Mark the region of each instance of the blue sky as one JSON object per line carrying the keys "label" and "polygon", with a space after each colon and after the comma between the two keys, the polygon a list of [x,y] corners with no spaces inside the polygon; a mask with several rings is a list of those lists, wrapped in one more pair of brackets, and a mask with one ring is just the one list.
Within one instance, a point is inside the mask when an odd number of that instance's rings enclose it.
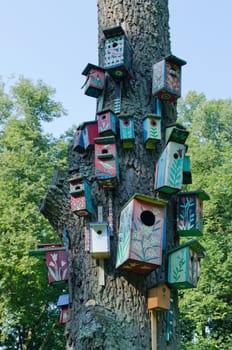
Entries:
{"label": "blue sky", "polygon": [[[62,103],[68,112],[68,116],[47,125],[45,130],[57,136],[73,125],[95,118],[96,99],[84,95],[82,87],[85,77],[80,74],[88,62],[97,64],[97,11],[96,0],[79,1],[75,0],[0,0],[0,41],[1,45],[0,68],[0,74],[5,82],[13,75],[22,75],[35,81],[40,79],[57,90],[56,99]],[[188,91],[192,90],[205,93],[208,99],[231,98],[232,94],[231,84],[232,80],[232,70],[230,64],[232,55],[231,24],[232,0],[215,1],[211,0],[169,0],[171,45],[173,54],[187,61],[187,65],[183,67],[182,93],[184,97]]]}

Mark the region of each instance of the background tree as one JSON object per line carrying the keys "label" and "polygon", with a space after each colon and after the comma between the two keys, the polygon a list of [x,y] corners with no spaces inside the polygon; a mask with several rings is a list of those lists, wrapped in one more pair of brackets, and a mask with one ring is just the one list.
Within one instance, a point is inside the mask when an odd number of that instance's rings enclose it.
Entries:
{"label": "background tree", "polygon": [[55,342],[57,349],[63,349],[64,345],[62,330],[59,326],[57,320],[51,318],[51,311],[48,302],[57,301],[58,292],[47,286],[47,274],[43,261],[28,257],[28,250],[36,246],[38,242],[44,242],[53,240],[57,241],[58,237],[43,216],[39,213],[38,206],[50,181],[54,168],[65,164],[67,144],[63,141],[56,140],[49,135],[43,134],[42,123],[51,121],[55,118],[64,115],[64,111],[60,103],[55,102],[53,96],[55,91],[40,81],[36,83],[22,77],[10,87],[1,83],[0,92],[0,191],[0,272],[1,276],[0,289],[0,307],[1,345],[8,349],[39,349],[42,343],[46,344],[46,349],[50,348],[47,343]]}
{"label": "background tree", "polygon": [[[232,344],[231,331],[232,307],[231,309],[232,297],[230,283],[232,276],[232,247],[231,243],[232,237],[231,205],[232,201],[232,181],[231,177],[232,169],[231,155],[232,139],[232,100],[216,100],[208,101],[204,95],[193,92],[189,92],[185,99],[179,102],[179,120],[189,127],[190,135],[188,141],[193,177],[193,183],[192,188],[202,188],[210,194],[211,200],[204,203],[204,234],[201,240],[206,249],[206,258],[202,260],[200,281],[197,289],[183,292],[180,305],[182,320],[183,349],[209,349],[230,349]],[[194,333],[197,341],[193,344]]]}
{"label": "background tree", "polygon": [[[98,262],[85,253],[84,242],[84,228],[90,219],[80,218],[70,212],[69,185],[65,182],[62,194],[50,186],[41,209],[61,237],[63,225],[67,227],[69,244],[70,280],[70,294],[71,298],[70,315],[70,320],[66,328],[66,333],[68,341],[67,349],[108,349],[129,349],[134,350],[151,349],[150,315],[147,309],[147,287],[167,280],[166,255],[163,265],[147,278],[133,273],[120,272],[115,269],[116,253],[118,239],[117,234],[120,211],[123,205],[137,192],[154,197],[154,174],[155,164],[164,145],[164,134],[165,126],[176,120],[176,107],[174,103],[163,105],[162,110],[163,121],[162,128],[162,141],[155,151],[146,150],[143,143],[142,120],[146,113],[154,113],[154,100],[151,95],[152,75],[152,64],[171,53],[170,48],[168,24],[168,0],[133,1],[129,0],[120,1],[116,0],[98,0],[99,37],[99,64],[103,66],[103,51],[104,43],[102,29],[121,24],[125,31],[134,51],[133,59],[134,79],[122,83],[122,95],[121,114],[130,114],[135,118],[136,139],[134,148],[125,152],[121,146],[120,140],[117,139],[120,173],[120,182],[113,194],[114,236],[111,240],[111,257],[105,264],[106,286],[98,286]],[[69,177],[73,174],[85,176],[91,181],[93,206],[96,210],[99,205],[103,207],[103,218],[107,221],[107,199],[108,193],[99,186],[94,175],[94,152],[90,150],[84,159],[70,149],[69,158]],[[164,315],[160,312],[158,326],[158,349],[179,349],[178,320],[176,302],[177,296],[175,292],[174,327],[174,337],[171,343],[167,344],[165,336],[166,319]],[[168,206],[168,220],[167,249],[173,247],[177,240],[174,228],[174,203],[172,198]],[[109,78],[107,85],[103,107],[114,109],[114,82]],[[97,221],[97,214],[91,216],[91,221]]]}

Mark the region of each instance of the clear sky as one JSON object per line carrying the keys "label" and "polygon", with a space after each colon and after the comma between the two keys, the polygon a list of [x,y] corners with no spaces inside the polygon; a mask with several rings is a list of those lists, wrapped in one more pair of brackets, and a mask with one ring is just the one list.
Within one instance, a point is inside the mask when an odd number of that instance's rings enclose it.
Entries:
{"label": "clear sky", "polygon": [[[22,75],[35,81],[40,79],[57,90],[56,99],[62,103],[68,112],[68,116],[51,123],[45,130],[58,136],[74,124],[94,119],[96,102],[94,98],[86,96],[81,88],[86,78],[80,74],[88,62],[97,64],[97,11],[96,0],[87,0],[83,1],[71,0],[0,0],[0,43],[1,47],[0,64],[0,74],[5,82],[13,75],[17,76]],[[231,98],[232,69],[231,65],[232,51],[231,26],[232,0],[169,0],[171,45],[173,54],[187,61],[187,65],[183,67],[182,93],[184,97],[188,91],[193,90],[204,93],[208,99]]]}

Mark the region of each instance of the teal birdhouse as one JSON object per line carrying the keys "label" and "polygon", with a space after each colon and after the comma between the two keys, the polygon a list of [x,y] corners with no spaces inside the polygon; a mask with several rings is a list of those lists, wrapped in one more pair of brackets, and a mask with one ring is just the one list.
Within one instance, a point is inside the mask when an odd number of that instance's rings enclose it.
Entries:
{"label": "teal birdhouse", "polygon": [[98,132],[100,136],[103,136],[116,135],[116,125],[117,117],[112,110],[102,110],[104,111],[102,111],[98,113],[97,114]]}
{"label": "teal birdhouse", "polygon": [[122,209],[120,216],[120,220],[118,244],[117,255],[116,268],[130,272],[134,272],[146,275],[162,264],[162,250],[163,238],[166,227],[166,206],[167,202],[163,200],[157,200],[153,198],[138,194],[135,194],[125,205]]}
{"label": "teal birdhouse", "polygon": [[130,78],[132,78],[133,74],[132,67],[132,61],[133,51],[131,46],[126,36],[124,31],[121,26],[114,26],[116,27],[107,28],[103,30],[106,39],[105,42],[104,67],[114,80],[124,80]]}
{"label": "teal birdhouse", "polygon": [[172,286],[178,289],[185,289],[197,287],[197,285],[200,275],[200,260],[204,255],[204,247],[196,240],[192,240],[173,249],[168,252],[168,283]]}
{"label": "teal birdhouse", "polygon": [[73,177],[68,180],[70,184],[70,191],[71,211],[76,214],[80,216],[84,216],[91,215],[93,212],[92,202],[91,191],[90,183],[84,178],[82,177]]}
{"label": "teal birdhouse", "polygon": [[157,97],[161,100],[165,102],[173,102],[177,100],[181,95],[181,67],[187,63],[183,60],[171,55],[170,55],[158,62],[153,65],[153,71],[152,92],[153,96]]}
{"label": "teal birdhouse", "polygon": [[177,123],[173,124],[172,124],[166,127],[166,133],[165,137],[166,139],[166,143],[170,142],[171,141],[182,144],[184,144],[189,134],[185,127],[180,124],[175,124]]}
{"label": "teal birdhouse", "polygon": [[177,230],[180,236],[202,236],[203,232],[203,201],[210,199],[209,195],[203,190],[195,190],[197,191],[182,192],[178,194],[177,199]]}
{"label": "teal birdhouse", "polygon": [[82,74],[86,76],[87,77],[86,81],[84,85],[85,89],[85,94],[92,97],[98,97],[102,92],[105,86],[105,69],[101,67],[88,63],[88,64],[83,71]]}
{"label": "teal birdhouse", "polygon": [[180,191],[182,187],[183,181],[183,161],[185,153],[185,149],[186,149],[185,145],[173,142],[169,142],[166,146],[161,155],[156,165],[155,182],[155,190],[169,194],[172,194]]}
{"label": "teal birdhouse", "polygon": [[101,137],[95,139],[95,174],[98,181],[101,186],[105,188],[113,188],[117,186],[119,179],[119,172],[118,159],[116,145],[114,136],[107,137]]}
{"label": "teal birdhouse", "polygon": [[134,121],[134,120],[133,116],[127,115],[120,115],[119,117],[120,135],[120,139],[122,142],[123,148],[129,149],[127,148],[133,148],[135,140]]}
{"label": "teal birdhouse", "polygon": [[91,222],[90,225],[89,239],[90,249],[90,253],[93,258],[105,259],[110,257],[110,241],[109,236],[108,223],[106,222]]}
{"label": "teal birdhouse", "polygon": [[155,149],[155,144],[161,140],[161,117],[157,115],[152,114],[148,114],[143,120],[143,141],[144,139],[145,147],[148,149]]}

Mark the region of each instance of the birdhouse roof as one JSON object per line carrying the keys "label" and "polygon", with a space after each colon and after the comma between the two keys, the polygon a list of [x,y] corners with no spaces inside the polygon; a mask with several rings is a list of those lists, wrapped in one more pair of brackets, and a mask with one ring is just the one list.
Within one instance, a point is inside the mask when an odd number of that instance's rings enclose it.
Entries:
{"label": "birdhouse roof", "polygon": [[170,254],[181,249],[186,248],[184,247],[189,247],[193,249],[193,250],[198,253],[202,253],[206,250],[205,249],[197,240],[191,240],[189,241],[184,243],[168,251],[167,253]]}
{"label": "birdhouse roof", "polygon": [[99,70],[103,72],[105,72],[105,69],[96,65],[90,63],[89,62],[83,71],[82,74],[83,75],[87,76],[92,68],[93,69]]}
{"label": "birdhouse roof", "polygon": [[161,115],[153,114],[147,114],[144,118],[143,116],[143,120],[147,119],[148,118],[161,119]]}
{"label": "birdhouse roof", "polygon": [[179,192],[177,195],[179,196],[196,195],[202,199],[203,200],[210,200],[210,196],[203,190],[199,189],[199,190],[184,192]]}
{"label": "birdhouse roof", "polygon": [[29,250],[29,256],[44,256],[47,252],[64,251],[65,249],[65,247],[61,246],[59,247],[52,247],[42,248],[34,250]]}
{"label": "birdhouse roof", "polygon": [[96,144],[102,144],[115,143],[115,137],[113,136],[105,136],[107,137],[103,137],[95,138],[94,141]]}
{"label": "birdhouse roof", "polygon": [[186,130],[186,126],[185,128],[182,124],[177,123],[173,123],[168,125],[167,124],[166,129],[171,127],[175,127],[182,130]]}
{"label": "birdhouse roof", "polygon": [[57,304],[58,307],[65,306],[69,304],[69,294],[63,294],[65,295],[60,295],[58,299]]}
{"label": "birdhouse roof", "polygon": [[125,33],[122,27],[120,25],[118,26],[110,27],[103,29],[103,32],[106,38],[109,38],[122,35],[125,35]]}
{"label": "birdhouse roof", "polygon": [[141,194],[136,193],[125,203],[122,209],[126,207],[133,199],[135,199],[149,203],[150,203],[162,206],[166,206],[168,203],[168,201],[162,199],[158,199],[154,198]]}
{"label": "birdhouse roof", "polygon": [[166,56],[165,59],[167,61],[169,61],[178,65],[178,66],[182,66],[186,64],[187,63],[186,61],[179,58],[173,55],[168,55],[170,56]]}

